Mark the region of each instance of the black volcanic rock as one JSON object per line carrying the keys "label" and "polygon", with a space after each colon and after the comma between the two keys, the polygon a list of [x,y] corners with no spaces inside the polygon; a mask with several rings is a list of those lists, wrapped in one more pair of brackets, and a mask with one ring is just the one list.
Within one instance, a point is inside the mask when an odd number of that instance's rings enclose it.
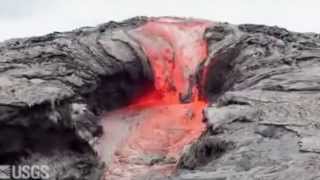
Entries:
{"label": "black volcanic rock", "polygon": [[[207,30],[206,37],[209,43],[209,51],[208,64],[209,70],[204,92],[214,103],[204,111],[208,127],[206,134],[183,155],[179,164],[181,168],[192,169],[194,171],[182,171],[178,179],[189,180],[193,179],[228,180],[255,180],[259,179],[268,180],[274,179],[281,180],[308,180],[320,178],[319,134],[320,84],[320,34],[306,34],[290,32],[282,28],[259,25],[243,25],[235,26],[227,24],[220,24],[219,26]],[[199,158],[197,149],[204,149],[203,144],[211,144],[207,140],[218,138],[235,145],[232,149],[223,153],[208,153]],[[202,159],[212,159],[204,164]],[[212,144],[212,149],[217,145]]]}
{"label": "black volcanic rock", "polygon": [[[163,177],[167,179],[201,180],[269,180],[273,179],[282,180],[314,180],[320,177],[320,131],[319,116],[320,102],[320,35],[313,33],[295,33],[282,28],[259,25],[234,25],[221,23],[207,29],[204,37],[208,43],[209,55],[202,68],[207,70],[202,90],[202,96],[208,99],[211,104],[204,112],[207,130],[198,141],[191,146],[182,156],[178,164],[178,173],[173,177]],[[153,78],[148,60],[139,44],[125,32],[147,22],[148,18],[140,17],[127,20],[120,23],[112,22],[93,27],[87,27],[64,33],[57,32],[45,36],[10,40],[0,44],[0,164],[46,164],[50,166],[52,179],[81,179],[94,180],[102,177],[103,167],[92,147],[96,140],[102,132],[98,124],[98,115],[104,110],[113,109],[125,104],[151,85]],[[162,179],[161,175],[149,174],[145,179]]]}
{"label": "black volcanic rock", "polygon": [[[152,80],[152,76],[148,62],[139,46],[125,31],[145,23],[146,18],[140,17],[118,23],[112,22],[93,27],[87,27],[64,33],[53,33],[45,36],[22,39],[13,39],[0,44],[0,164],[6,164],[21,163],[21,160],[30,164],[40,162],[47,164],[54,170],[51,174],[52,179],[67,179],[79,177],[90,180],[99,178],[102,174],[102,165],[98,160],[92,146],[102,132],[102,128],[98,126],[98,115],[104,110],[112,109],[125,104],[145,88]],[[87,169],[83,171],[76,166],[80,162]],[[71,169],[67,173],[64,169]]]}

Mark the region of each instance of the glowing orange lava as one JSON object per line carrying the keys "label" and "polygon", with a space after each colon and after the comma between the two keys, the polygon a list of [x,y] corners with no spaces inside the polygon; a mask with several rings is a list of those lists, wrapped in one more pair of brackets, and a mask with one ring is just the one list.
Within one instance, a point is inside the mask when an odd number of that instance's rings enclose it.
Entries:
{"label": "glowing orange lava", "polygon": [[[175,163],[164,163],[169,159],[177,159],[185,147],[200,136],[204,129],[204,125],[202,121],[202,110],[206,106],[206,102],[200,99],[196,83],[196,75],[198,66],[207,56],[207,45],[203,37],[204,32],[206,27],[212,25],[212,22],[200,20],[167,18],[157,18],[136,29],[130,31],[129,34],[133,37],[140,43],[150,62],[154,75],[154,90],[137,99],[134,99],[130,105],[122,109],[107,114],[104,121],[104,125],[107,137],[112,131],[122,131],[122,138],[118,139],[105,137],[105,144],[114,144],[114,149],[111,153],[113,155],[108,164],[108,169],[106,173],[106,179],[131,179],[136,176],[155,170],[165,173],[170,173],[174,169]],[[161,159],[162,163],[148,163],[146,159],[156,157],[165,157]],[[103,156],[106,146],[102,146],[98,149]],[[188,99],[187,103],[182,103],[183,96]],[[125,122],[122,125],[120,121]],[[123,125],[127,123],[131,125]]]}

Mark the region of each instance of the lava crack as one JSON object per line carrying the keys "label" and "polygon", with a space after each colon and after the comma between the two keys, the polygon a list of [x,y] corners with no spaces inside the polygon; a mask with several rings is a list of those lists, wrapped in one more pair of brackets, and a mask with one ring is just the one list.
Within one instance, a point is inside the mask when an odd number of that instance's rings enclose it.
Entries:
{"label": "lava crack", "polygon": [[154,74],[154,88],[146,93],[142,96],[133,100],[129,105],[120,109],[107,113],[102,121],[105,132],[97,149],[100,155],[107,165],[106,179],[131,179],[145,174],[151,171],[161,172],[164,174],[172,173],[177,159],[185,147],[200,136],[204,129],[204,125],[202,121],[202,110],[206,106],[206,102],[200,98],[197,86],[196,77],[200,64],[207,58],[207,44],[203,37],[205,29],[213,23],[202,20],[192,20],[168,18],[154,19],[139,27],[128,32],[141,46],[148,58]]}

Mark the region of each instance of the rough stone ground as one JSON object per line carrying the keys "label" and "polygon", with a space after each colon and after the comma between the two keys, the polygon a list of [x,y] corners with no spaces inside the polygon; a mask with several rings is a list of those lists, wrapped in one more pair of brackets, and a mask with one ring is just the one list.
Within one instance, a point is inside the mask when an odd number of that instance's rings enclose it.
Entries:
{"label": "rough stone ground", "polygon": [[[193,180],[288,180],[320,180],[319,104],[320,76],[320,35],[313,33],[297,33],[288,31],[282,28],[259,25],[233,25],[222,23],[206,30],[205,37],[209,44],[209,57],[203,67],[207,78],[200,84],[204,87],[202,93],[213,104],[205,110],[207,130],[200,139],[187,150],[179,161],[177,174],[167,179]],[[97,124],[97,116],[103,110],[116,108],[141,91],[141,83],[153,81],[147,60],[141,48],[125,32],[125,28],[133,28],[147,21],[147,18],[135,18],[119,23],[110,22],[94,28],[88,27],[64,33],[53,33],[45,36],[22,39],[13,39],[0,44],[0,163],[46,163],[54,169],[51,173],[53,179],[99,179],[103,168],[91,146],[101,131]],[[164,179],[161,175],[152,173],[140,179]],[[108,100],[99,98],[107,95]]]}
{"label": "rough stone ground", "polygon": [[125,33],[127,29],[133,28],[145,22],[147,18],[135,18],[119,23],[112,22],[93,27],[86,27],[65,33],[56,32],[45,36],[22,39],[13,39],[0,44],[0,164],[48,164],[51,170],[50,175],[53,179],[99,179],[103,173],[103,164],[98,160],[92,146],[103,130],[98,125],[98,116],[102,111],[115,108],[124,104],[144,87],[140,84],[151,82],[152,76],[146,59],[139,46]]}
{"label": "rough stone ground", "polygon": [[319,154],[320,142],[319,138],[320,58],[320,43],[319,34],[309,34],[293,33],[281,28],[258,25],[244,25],[234,26],[226,24],[207,30],[206,38],[208,38],[210,55],[209,60],[215,66],[209,69],[209,74],[205,90],[214,103],[204,111],[208,127],[206,134],[197,142],[189,150],[180,160],[179,167],[187,170],[181,170],[178,179],[189,180],[193,179],[202,180],[274,180],[311,180],[320,179],[320,158]]}

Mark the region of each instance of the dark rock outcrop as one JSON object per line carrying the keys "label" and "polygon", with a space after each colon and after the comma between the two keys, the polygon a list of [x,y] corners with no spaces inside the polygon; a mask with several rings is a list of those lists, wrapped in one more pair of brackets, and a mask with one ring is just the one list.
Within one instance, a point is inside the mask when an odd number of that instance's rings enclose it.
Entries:
{"label": "dark rock outcrop", "polygon": [[[318,170],[320,162],[319,149],[319,132],[320,58],[320,34],[306,34],[290,32],[282,28],[259,25],[243,25],[235,26],[227,24],[221,24],[216,27],[207,30],[206,37],[209,43],[209,56],[207,62],[209,69],[204,91],[213,104],[204,111],[208,127],[206,134],[185,153],[180,163],[180,168],[193,169],[193,171],[181,171],[178,179],[239,180],[255,180],[259,179],[268,180],[274,179],[281,180],[319,179],[320,175]],[[230,150],[213,154],[203,154],[202,157],[197,157],[199,153],[197,149],[201,148],[202,144],[210,144],[211,138],[218,138],[226,142],[232,143],[234,147]],[[200,159],[212,159],[204,164]],[[212,144],[212,149],[217,145]]]}
{"label": "dark rock outcrop", "polygon": [[102,175],[102,165],[97,158],[92,146],[102,132],[101,127],[98,126],[98,116],[102,110],[112,109],[125,104],[145,88],[152,80],[152,75],[147,60],[138,44],[128,35],[126,31],[144,23],[147,18],[139,17],[119,23],[112,22],[93,27],[81,28],[70,32],[60,33],[56,32],[45,36],[22,39],[13,39],[0,44],[0,164],[11,164],[25,162],[31,164],[36,164],[40,161],[43,165],[48,164],[52,170],[51,174],[52,179],[68,179],[72,178],[93,180]]}
{"label": "dark rock outcrop", "polygon": [[[178,164],[178,174],[174,177],[166,177],[156,174],[146,175],[146,179],[161,179],[244,180],[257,179],[269,180],[273,179],[282,180],[314,180],[320,177],[320,132],[319,116],[320,102],[320,35],[311,33],[294,33],[282,28],[259,25],[234,25],[219,23],[207,29],[204,37],[208,42],[209,55],[203,66],[205,74],[202,90],[202,94],[211,104],[204,112],[207,130],[199,140],[186,150]],[[104,110],[113,109],[125,104],[150,86],[153,79],[152,72],[147,59],[141,47],[126,31],[148,22],[148,18],[138,17],[119,23],[111,22],[94,27],[87,27],[64,33],[57,32],[45,36],[22,39],[13,39],[0,44],[0,164],[46,164],[50,166],[52,179],[86,179],[91,180],[100,179],[103,173],[103,166],[91,147],[102,132],[98,124],[98,116]]]}

